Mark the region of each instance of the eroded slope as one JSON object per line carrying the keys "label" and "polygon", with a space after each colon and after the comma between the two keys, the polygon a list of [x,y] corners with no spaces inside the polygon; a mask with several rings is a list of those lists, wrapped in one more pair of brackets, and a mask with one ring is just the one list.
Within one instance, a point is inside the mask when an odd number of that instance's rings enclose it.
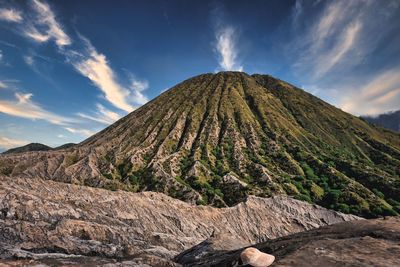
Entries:
{"label": "eroded slope", "polygon": [[32,152],[0,157],[0,172],[11,177],[17,176],[48,179],[109,189],[122,189],[130,191],[158,191],[192,203],[207,204],[219,207],[231,206],[246,200],[247,195],[266,196],[286,194],[344,212],[370,217],[381,215],[396,215],[400,210],[400,135],[377,128],[358,118],[346,113],[291,85],[267,75],[249,75],[237,72],[222,72],[217,74],[205,74],[186,80],[77,146],[68,149],[46,152]]}

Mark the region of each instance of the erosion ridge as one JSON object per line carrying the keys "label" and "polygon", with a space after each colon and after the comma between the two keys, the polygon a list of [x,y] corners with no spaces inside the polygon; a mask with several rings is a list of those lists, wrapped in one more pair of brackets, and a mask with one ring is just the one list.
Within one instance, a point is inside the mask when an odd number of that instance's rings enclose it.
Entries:
{"label": "erosion ridge", "polygon": [[107,128],[75,146],[55,151],[31,152],[9,155],[0,155],[0,173],[12,177],[38,178],[111,189],[122,189],[128,191],[158,191],[188,202],[222,207],[231,206],[245,200],[249,194],[262,197],[283,194],[344,212],[369,217],[398,214],[400,210],[400,139],[399,134],[376,127],[361,119],[344,112],[292,85],[268,75],[250,75],[239,72],[221,72],[216,74],[204,74],[189,79],[175,86]]}

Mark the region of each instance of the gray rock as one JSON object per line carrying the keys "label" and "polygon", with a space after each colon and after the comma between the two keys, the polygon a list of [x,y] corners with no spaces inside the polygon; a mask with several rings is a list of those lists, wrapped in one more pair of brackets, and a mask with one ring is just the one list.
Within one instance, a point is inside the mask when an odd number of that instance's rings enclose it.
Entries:
{"label": "gray rock", "polygon": [[210,238],[223,237],[206,251],[228,250],[329,224],[345,221],[359,219],[355,216],[343,214],[283,196],[269,198],[249,197],[246,202],[227,208],[216,208],[204,206],[197,206],[154,192],[133,193],[122,191],[112,191],[37,179],[0,177],[0,258],[7,259],[15,257],[42,261],[51,258],[64,258],[63,254],[79,257],[93,257],[113,259],[128,259],[142,257],[148,259],[143,263],[153,265],[172,264],[171,259],[180,253]]}
{"label": "gray rock", "polygon": [[[400,217],[393,217],[384,219],[366,220],[345,222],[319,228],[279,238],[254,245],[255,247],[263,252],[274,255],[276,259],[273,266],[278,266],[287,267],[291,266],[302,267],[328,267],[355,266],[359,267],[364,266],[377,266],[381,267],[392,266],[400,266]],[[218,267],[237,266],[241,266],[240,255],[244,248],[234,250],[228,251],[216,251],[206,254],[202,257],[187,257],[191,254],[196,253],[193,249],[183,253],[175,259],[187,267],[202,266]]]}

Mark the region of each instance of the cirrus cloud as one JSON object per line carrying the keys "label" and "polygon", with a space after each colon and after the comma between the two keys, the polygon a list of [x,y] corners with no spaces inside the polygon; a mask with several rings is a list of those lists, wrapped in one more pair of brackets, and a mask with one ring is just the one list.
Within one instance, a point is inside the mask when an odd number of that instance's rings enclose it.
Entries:
{"label": "cirrus cloud", "polygon": [[[32,0],[32,6],[36,13],[37,18],[32,24],[28,26],[24,32],[26,36],[38,42],[46,42],[51,39],[54,39],[59,48],[71,44],[72,42],[69,36],[65,33],[63,29],[56,19],[54,13],[48,4],[44,2],[37,0]],[[44,28],[41,32],[36,26],[37,26]]]}
{"label": "cirrus cloud", "polygon": [[[56,16],[49,4],[42,0],[31,0],[31,6],[34,12],[33,19],[29,18],[21,30],[25,36],[29,39],[39,43],[54,41],[58,47],[58,52],[65,56],[67,63],[71,64],[78,73],[88,78],[94,86],[101,90],[104,95],[104,98],[114,106],[126,112],[131,112],[139,105],[145,104],[148,100],[142,92],[148,88],[148,82],[144,80],[143,81],[131,78],[129,82],[124,83],[119,80],[117,73],[113,70],[107,57],[102,53],[98,52],[88,39],[78,33],[78,45],[80,49],[71,49],[72,38],[66,34],[62,25],[56,18]],[[24,59],[28,65],[33,66],[34,61],[32,56],[25,56]],[[105,120],[110,121],[109,118]]]}
{"label": "cirrus cloud", "polygon": [[[78,72],[89,79],[90,81],[104,93],[104,97],[111,103],[118,108],[125,111],[130,112],[134,109],[127,100],[130,93],[127,89],[120,85],[120,83],[116,80],[116,76],[109,63],[105,55],[97,52],[97,51],[87,40],[87,52],[85,56],[80,53],[70,54],[73,55],[71,63]],[[74,59],[75,55],[79,55],[77,60]]]}
{"label": "cirrus cloud", "polygon": [[0,136],[0,148],[4,149],[8,149],[16,147],[25,145],[29,143],[28,141],[15,139],[11,138],[4,137]]}
{"label": "cirrus cloud", "polygon": [[0,8],[0,20],[11,22],[15,22],[18,23],[22,21],[23,19],[20,11],[14,9]]}
{"label": "cirrus cloud", "polygon": [[22,94],[18,92],[14,94],[15,98],[14,100],[0,100],[0,112],[13,116],[25,118],[30,119],[38,119],[45,120],[54,124],[60,125],[64,125],[76,121],[72,119],[62,116],[56,114],[46,110],[36,103],[31,100],[33,94],[29,93]]}
{"label": "cirrus cloud", "polygon": [[0,89],[4,89],[8,87],[7,84],[1,81],[0,82]]}
{"label": "cirrus cloud", "polygon": [[387,70],[375,76],[363,85],[359,86],[361,88],[349,88],[346,96],[342,97],[339,106],[345,111],[358,115],[376,115],[391,111],[398,110],[400,101],[400,68]]}
{"label": "cirrus cloud", "polygon": [[[396,17],[399,11],[399,2],[394,0],[380,1],[370,1],[358,0],[350,1],[342,0],[319,2],[297,0],[294,6],[290,22],[292,26],[291,37],[285,48],[286,57],[290,62],[294,75],[300,84],[307,84],[308,91],[316,94],[320,97],[350,113],[357,115],[374,115],[398,109],[398,103],[400,103],[399,67],[396,63],[389,66],[383,66],[375,63],[390,55],[394,50],[384,48],[391,41],[396,43],[398,39],[396,29],[398,24]],[[316,18],[311,21],[309,17]]]}
{"label": "cirrus cloud", "polygon": [[77,134],[87,137],[94,135],[96,132],[91,130],[80,128],[64,127],[64,129],[71,133],[76,134]]}
{"label": "cirrus cloud", "polygon": [[77,113],[78,116],[82,118],[88,119],[94,121],[104,124],[109,125],[121,118],[121,115],[106,108],[102,105],[100,104],[96,104],[97,110],[94,115],[84,114],[86,113]]}

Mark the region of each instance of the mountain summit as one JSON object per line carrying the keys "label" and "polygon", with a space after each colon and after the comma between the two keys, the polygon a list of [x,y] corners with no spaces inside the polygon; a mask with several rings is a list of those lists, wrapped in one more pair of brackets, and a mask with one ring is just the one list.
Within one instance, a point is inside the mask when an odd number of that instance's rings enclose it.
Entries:
{"label": "mountain summit", "polygon": [[390,215],[400,213],[400,135],[375,127],[360,119],[332,106],[310,94],[287,83],[267,75],[250,75],[239,72],[221,72],[216,74],[204,74],[189,79],[177,85],[107,128],[74,147],[55,151],[31,152],[21,154],[0,156],[0,173],[10,176],[33,177],[113,189],[122,189],[130,191],[159,191],[186,201],[217,206],[230,206],[244,200],[248,195],[265,196],[276,194],[293,195],[297,198],[349,213],[366,216]]}

